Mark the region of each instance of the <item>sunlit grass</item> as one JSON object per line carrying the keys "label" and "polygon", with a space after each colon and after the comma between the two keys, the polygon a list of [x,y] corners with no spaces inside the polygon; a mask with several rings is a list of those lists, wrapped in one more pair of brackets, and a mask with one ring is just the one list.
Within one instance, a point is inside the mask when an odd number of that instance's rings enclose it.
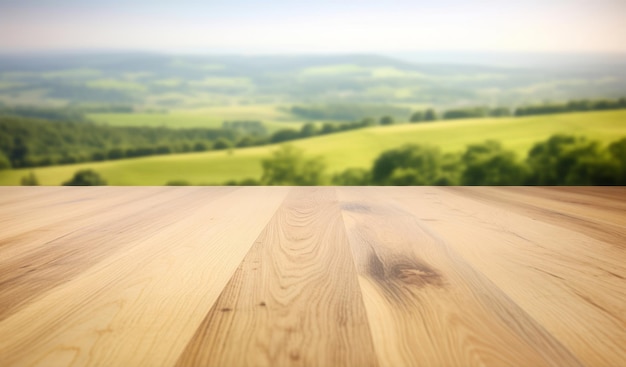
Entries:
{"label": "sunlit grass", "polygon": [[389,78],[402,78],[404,79],[409,78],[413,78],[420,79],[425,77],[424,74],[412,71],[401,70],[393,67],[379,67],[371,69],[371,77],[384,79]]}
{"label": "sunlit grass", "polygon": [[68,101],[63,99],[47,97],[47,89],[39,88],[32,89],[29,89],[17,92],[5,93],[0,93],[0,102],[10,105],[32,105],[43,104],[49,106],[56,106],[58,107],[66,105]]}
{"label": "sunlit grass", "polygon": [[152,84],[159,86],[170,87],[175,88],[173,87],[178,87],[182,85],[184,81],[182,79],[178,78],[170,78],[168,79],[162,79],[153,81]]}
{"label": "sunlit grass", "polygon": [[137,72],[127,72],[122,74],[123,78],[129,80],[138,80],[146,78],[148,78],[154,74],[150,72],[141,71]]}
{"label": "sunlit grass", "polygon": [[224,121],[247,120],[262,121],[269,133],[285,128],[300,129],[303,121],[297,121],[295,117],[281,110],[276,105],[234,105],[232,106],[215,106],[191,109],[172,110],[166,113],[103,113],[89,114],[88,118],[99,123],[106,123],[112,126],[138,126],[180,128],[221,128]]}
{"label": "sunlit grass", "polygon": [[0,90],[4,89],[8,89],[21,86],[24,83],[10,81],[6,81],[0,80]]}
{"label": "sunlit grass", "polygon": [[91,88],[106,89],[126,91],[131,91],[142,92],[146,90],[145,86],[136,82],[120,80],[112,79],[98,79],[87,82],[86,85]]}
{"label": "sunlit grass", "polygon": [[[557,133],[582,135],[608,143],[626,135],[626,110],[615,111],[562,114],[515,118],[457,120],[418,124],[408,124],[386,127],[374,127],[291,142],[311,156],[321,155],[325,157],[330,174],[351,167],[370,167],[374,159],[383,151],[408,143],[435,145],[448,152],[461,151],[469,144],[491,139],[500,140],[505,148],[514,150],[521,159],[534,143]],[[93,168],[113,185],[161,185],[172,180],[185,180],[193,184],[212,183],[222,183],[230,179],[259,178],[261,173],[260,161],[277,147],[273,145],[235,150],[231,152],[223,151],[162,156],[115,161],[33,169],[42,184],[55,185],[70,178],[75,171],[81,168]],[[0,171],[0,185],[15,185],[30,170]]]}
{"label": "sunlit grass", "polygon": [[69,69],[53,71],[41,73],[42,78],[53,79],[57,78],[66,79],[81,79],[97,77],[101,75],[102,71],[94,69],[86,68],[80,68],[76,69]]}
{"label": "sunlit grass", "polygon": [[208,77],[201,80],[195,81],[190,81],[188,85],[199,87],[225,87],[248,88],[255,86],[249,78],[233,77]]}

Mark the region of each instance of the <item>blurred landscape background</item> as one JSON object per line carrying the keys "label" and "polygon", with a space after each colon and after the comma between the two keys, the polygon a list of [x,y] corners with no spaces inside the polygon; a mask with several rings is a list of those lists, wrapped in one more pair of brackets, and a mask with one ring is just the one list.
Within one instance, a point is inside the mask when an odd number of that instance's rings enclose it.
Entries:
{"label": "blurred landscape background", "polygon": [[626,6],[620,0],[527,2],[520,5],[478,0],[471,8],[457,0],[434,5],[419,1],[352,4],[236,1],[230,5],[191,1],[169,4],[163,2],[29,1],[0,3],[0,185],[328,185],[626,185],[626,23]]}

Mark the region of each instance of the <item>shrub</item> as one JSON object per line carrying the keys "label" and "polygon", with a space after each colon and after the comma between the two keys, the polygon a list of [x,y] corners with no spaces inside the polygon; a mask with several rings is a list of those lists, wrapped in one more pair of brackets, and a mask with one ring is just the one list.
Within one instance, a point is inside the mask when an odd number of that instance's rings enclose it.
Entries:
{"label": "shrub", "polygon": [[76,172],[74,176],[70,180],[63,183],[64,186],[103,186],[108,183],[96,172],[90,169],[84,169]]}

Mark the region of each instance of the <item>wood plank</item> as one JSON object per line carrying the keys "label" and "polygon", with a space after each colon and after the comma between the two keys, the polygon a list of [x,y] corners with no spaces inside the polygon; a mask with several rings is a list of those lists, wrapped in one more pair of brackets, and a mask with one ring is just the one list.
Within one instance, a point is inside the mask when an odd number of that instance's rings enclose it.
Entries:
{"label": "wood plank", "polygon": [[340,188],[339,192],[349,239],[351,243],[379,362],[384,366],[470,366],[474,365],[515,366],[575,366],[581,364],[564,347],[490,281],[470,266],[435,233],[409,213],[390,203],[386,193],[393,192],[394,188]]}
{"label": "wood plank", "polygon": [[461,366],[484,365],[621,366],[626,359],[626,204],[624,188],[571,188],[307,187],[224,187],[72,188],[0,187],[0,366],[240,366],[245,365],[312,366],[341,365]]}
{"label": "wood plank", "polygon": [[334,188],[295,188],[259,237],[201,325],[176,366],[377,366],[370,333],[352,258],[343,226]]}
{"label": "wood plank", "polygon": [[[9,237],[11,252],[6,249],[0,253],[3,258],[0,268],[0,321],[12,314],[19,307],[55,287],[69,281],[87,269],[119,251],[126,250],[138,243],[148,234],[153,235],[157,234],[178,220],[181,212],[190,211],[199,206],[204,205],[228,192],[234,188],[218,188],[183,190],[168,190],[166,196],[160,195],[163,191],[146,190],[151,193],[145,197],[140,194],[140,189],[136,188],[129,193],[139,198],[121,205],[117,203],[113,204],[116,211],[109,210],[111,204],[100,201],[101,206],[92,209],[97,215],[83,216],[67,221],[60,225],[39,227],[41,221],[26,221],[25,225],[29,223],[35,225],[34,229],[18,237]],[[198,201],[198,196],[203,190],[205,194],[202,201]],[[73,207],[63,207],[68,212],[74,212]],[[172,202],[176,203],[177,211],[172,211]],[[83,206],[83,201],[79,200],[74,206]],[[66,191],[64,196],[71,196],[73,191]]]}
{"label": "wood plank", "polygon": [[154,196],[160,193],[175,194],[169,189],[156,187],[140,189],[136,188],[120,188],[112,198],[107,194],[106,188],[97,187],[75,188],[66,187],[52,195],[38,196],[8,205],[0,205],[0,223],[4,229],[2,239],[0,239],[0,256],[7,258],[13,255],[10,251],[21,253],[29,251],[24,246],[40,247],[41,240],[46,242],[86,225],[92,222],[94,216],[102,215],[108,212],[125,213],[127,206],[151,197],[158,201]]}
{"label": "wood plank", "polygon": [[457,187],[448,189],[467,197],[517,213],[524,216],[569,229],[613,245],[626,247],[626,199],[626,187],[607,187],[599,193],[596,188],[577,188],[573,192],[572,188],[556,187],[544,187],[540,188],[526,187],[485,187],[478,190],[471,187]]}
{"label": "wood plank", "polygon": [[9,205],[15,203],[23,203],[26,201],[33,201],[37,199],[41,200],[53,196],[58,192],[64,189],[63,187],[47,186],[32,187],[26,186],[11,186],[7,187],[2,187],[0,191],[0,206]]}
{"label": "wood plank", "polygon": [[[555,225],[526,216],[508,206],[502,206],[493,201],[488,204],[468,198],[467,189],[461,192],[442,188],[430,188],[420,191],[407,189],[395,191],[395,204],[406,209],[439,233],[454,250],[493,282],[517,304],[542,325],[587,366],[620,366],[626,359],[626,286],[626,253],[622,246],[597,240],[565,225]],[[604,200],[602,205],[611,206],[611,199],[598,196],[594,200]],[[575,211],[568,215],[561,216],[561,220],[581,214]],[[535,195],[526,195],[526,201],[532,203]],[[578,210],[585,212],[585,206],[578,206]],[[481,193],[482,188],[472,188]]]}
{"label": "wood plank", "polygon": [[[39,365],[43,366],[92,365],[131,366],[172,366],[248,250],[286,195],[286,188],[242,188],[188,211],[178,211],[175,205],[170,208],[181,216],[178,221],[157,234],[146,233],[139,243],[104,259],[75,279],[62,285],[0,322],[0,335],[12,337],[0,339],[0,366]],[[205,195],[199,194],[196,199],[202,204]]]}

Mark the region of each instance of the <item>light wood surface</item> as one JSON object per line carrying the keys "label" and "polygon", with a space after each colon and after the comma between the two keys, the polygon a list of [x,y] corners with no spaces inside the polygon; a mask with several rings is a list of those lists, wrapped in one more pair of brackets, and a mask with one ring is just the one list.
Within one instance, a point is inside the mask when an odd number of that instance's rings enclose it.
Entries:
{"label": "light wood surface", "polygon": [[0,366],[503,366],[626,366],[626,188],[441,187],[7,187],[0,189]]}

